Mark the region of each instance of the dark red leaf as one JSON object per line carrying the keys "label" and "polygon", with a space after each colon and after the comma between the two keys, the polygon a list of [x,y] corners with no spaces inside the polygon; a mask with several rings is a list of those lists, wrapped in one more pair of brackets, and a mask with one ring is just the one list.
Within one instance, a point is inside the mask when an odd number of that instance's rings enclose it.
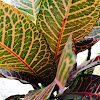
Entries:
{"label": "dark red leaf", "polygon": [[6,78],[7,78],[11,79],[9,78],[13,79],[11,78],[18,80],[23,83],[26,84],[31,84],[33,87],[38,89],[39,88],[38,83],[38,81],[36,81],[35,77],[32,77],[34,76],[28,73],[22,72],[13,71],[4,69],[0,69],[0,74],[4,76]]}
{"label": "dark red leaf", "polygon": [[94,93],[100,96],[99,91],[100,93],[100,76],[85,74],[81,74],[83,75],[80,75],[74,80],[72,84],[70,84],[69,88],[69,92],[83,92]]}
{"label": "dark red leaf", "polygon": [[77,53],[81,52],[87,49],[91,46],[92,46],[97,42],[100,40],[100,17],[98,21],[96,24],[95,24],[91,32],[86,36],[82,39],[79,40],[75,45],[76,45],[76,49]]}
{"label": "dark red leaf", "polygon": [[100,64],[100,55],[98,56],[97,57],[87,61],[84,63],[76,67],[78,68],[75,70],[72,69],[69,75],[68,80],[69,81],[78,74],[78,73],[90,68],[91,68],[99,64]]}
{"label": "dark red leaf", "polygon": [[11,96],[5,99],[6,100],[22,100],[19,98],[24,98],[25,95],[15,95]]}
{"label": "dark red leaf", "polygon": [[59,100],[100,100],[100,76],[84,74],[81,75],[77,77],[77,78],[72,81],[71,82],[69,87],[70,88],[66,90],[59,98]]}

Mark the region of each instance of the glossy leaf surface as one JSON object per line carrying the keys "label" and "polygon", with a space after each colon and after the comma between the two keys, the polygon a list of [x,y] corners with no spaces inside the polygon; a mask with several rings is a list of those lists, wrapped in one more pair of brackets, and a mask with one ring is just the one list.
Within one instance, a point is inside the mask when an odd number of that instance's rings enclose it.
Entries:
{"label": "glossy leaf surface", "polygon": [[8,1],[2,0],[3,1],[6,3],[7,3],[12,6],[16,8],[21,12],[24,14],[34,22],[32,23],[35,23],[36,25],[37,16],[39,12],[40,8],[40,5],[42,0],[12,0]]}
{"label": "glossy leaf surface", "polygon": [[47,100],[52,92],[54,87],[55,87],[55,83],[56,84],[54,80],[51,84],[44,88],[37,90],[30,91],[27,95],[26,95],[24,100]]}
{"label": "glossy leaf surface", "polygon": [[77,53],[81,52],[87,49],[91,46],[93,46],[96,42],[100,40],[100,17],[98,21],[96,24],[95,24],[91,32],[86,36],[82,39],[81,39],[76,43],[76,47]]}
{"label": "glossy leaf surface", "polygon": [[59,62],[57,72],[55,82],[56,80],[57,85],[58,85],[61,92],[63,91],[65,84],[68,76],[69,70],[70,72],[71,67],[75,61],[75,56],[73,52],[72,51],[72,35],[71,35],[68,40],[65,46],[62,54]]}
{"label": "glossy leaf surface", "polygon": [[15,9],[8,5],[0,1],[0,69],[6,69],[14,71],[19,71],[29,73],[34,75],[40,80],[47,81],[44,83],[52,82],[52,81],[55,76],[55,71],[56,71],[50,51],[46,42],[42,34],[41,33],[33,23],[24,15]]}
{"label": "glossy leaf surface", "polygon": [[40,12],[38,18],[37,24],[42,30],[47,41],[49,45],[53,55],[54,55],[54,60],[59,59],[60,56],[68,38],[70,34],[73,34],[74,39],[74,43],[75,42],[80,39],[82,39],[85,35],[89,34],[99,17],[99,11],[98,7],[100,3],[99,0],[44,0],[42,3],[40,10]]}
{"label": "glossy leaf surface", "polygon": [[77,99],[82,100],[92,100],[90,99],[95,100],[99,100],[100,98],[100,77],[95,75],[87,75],[89,74],[85,75],[84,74],[76,78],[73,82],[73,83],[70,84],[69,89],[65,91],[63,95],[59,98],[61,98],[61,100],[68,100],[70,99],[79,100]]}

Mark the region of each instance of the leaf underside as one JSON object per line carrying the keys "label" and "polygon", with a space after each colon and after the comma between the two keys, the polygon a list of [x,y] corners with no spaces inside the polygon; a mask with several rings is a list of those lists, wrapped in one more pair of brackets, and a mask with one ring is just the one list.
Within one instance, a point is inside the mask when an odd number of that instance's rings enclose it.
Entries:
{"label": "leaf underside", "polygon": [[46,42],[43,36],[36,26],[24,15],[15,9],[8,5],[0,1],[0,69],[5,69],[15,71],[17,71],[29,73],[35,75],[39,80],[43,80],[47,84],[53,80],[55,76],[56,69],[53,63],[53,59],[51,55],[50,51]]}

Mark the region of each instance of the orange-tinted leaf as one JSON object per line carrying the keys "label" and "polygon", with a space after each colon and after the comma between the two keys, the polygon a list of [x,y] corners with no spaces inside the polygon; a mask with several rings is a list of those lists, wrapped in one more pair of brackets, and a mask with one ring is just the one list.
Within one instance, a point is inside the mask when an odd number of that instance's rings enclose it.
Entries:
{"label": "orange-tinted leaf", "polygon": [[19,71],[29,73],[36,77],[37,77],[38,80],[44,81],[45,85],[52,82],[55,76],[56,69],[54,63],[53,64],[53,59],[52,57],[46,41],[45,41],[44,37],[41,32],[35,25],[32,21],[31,21],[23,14],[14,8],[0,1],[0,69],[6,69],[14,71]]}
{"label": "orange-tinted leaf", "polygon": [[44,35],[49,45],[53,55],[54,55],[54,60],[57,61],[59,60],[60,56],[65,45],[70,34],[73,34],[75,44],[78,41],[76,40],[82,39],[85,35],[89,34],[93,27],[97,21],[99,17],[99,9],[100,1],[98,0],[44,0],[42,3],[40,10],[40,12],[38,18],[37,24],[41,29],[44,33]]}

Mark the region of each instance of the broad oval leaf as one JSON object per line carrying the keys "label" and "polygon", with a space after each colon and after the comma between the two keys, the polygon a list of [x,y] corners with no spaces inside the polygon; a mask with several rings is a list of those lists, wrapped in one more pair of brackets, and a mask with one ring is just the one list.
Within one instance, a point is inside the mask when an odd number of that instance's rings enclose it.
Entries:
{"label": "broad oval leaf", "polygon": [[18,9],[18,10],[24,14],[34,22],[32,23],[35,23],[36,25],[37,16],[39,12],[40,8],[40,5],[42,0],[8,0],[4,1],[6,0],[0,0],[3,1],[6,3],[7,3],[12,6]]}
{"label": "broad oval leaf", "polygon": [[92,75],[90,75],[86,74],[88,75],[83,74],[83,75],[78,76],[74,81],[70,83],[69,89],[66,90],[60,98],[63,98],[61,99],[57,99],[60,100],[66,100],[73,99],[71,100],[75,99],[73,100],[79,100],[77,99],[82,100],[91,100],[89,99],[94,100],[99,100],[100,98],[100,76]]}
{"label": "broad oval leaf", "polygon": [[42,34],[38,29],[33,23],[32,21],[31,21],[24,15],[15,9],[8,5],[0,1],[0,69],[6,69],[14,71],[19,71],[28,73],[33,74],[33,78],[35,74],[35,76],[41,81],[44,81],[45,84],[47,84],[53,80],[55,76],[56,68],[55,68],[51,54],[47,44]]}
{"label": "broad oval leaf", "polygon": [[47,100],[52,92],[56,84],[54,80],[51,84],[44,88],[37,90],[30,91],[30,92],[26,95],[24,100]]}
{"label": "broad oval leaf", "polygon": [[72,51],[72,35],[71,35],[68,40],[65,46],[62,54],[58,65],[57,72],[55,80],[57,84],[59,87],[59,92],[62,93],[64,89],[65,84],[67,80],[69,72],[72,66],[75,61],[75,56],[73,52]]}
{"label": "broad oval leaf", "polygon": [[82,39],[81,39],[78,41],[77,42],[75,45],[76,49],[77,54],[78,53],[83,51],[87,49],[91,46],[92,46],[97,42],[100,40],[100,18],[99,18],[98,22],[95,24],[91,32],[86,36]]}
{"label": "broad oval leaf", "polygon": [[41,29],[44,33],[44,35],[49,45],[53,55],[54,55],[54,60],[56,61],[57,59],[57,62],[59,58],[65,45],[70,34],[73,34],[74,41],[76,44],[77,40],[82,39],[85,35],[89,34],[93,27],[97,21],[99,17],[99,9],[100,1],[98,0],[44,0],[41,5],[40,12],[38,18],[37,24]]}

